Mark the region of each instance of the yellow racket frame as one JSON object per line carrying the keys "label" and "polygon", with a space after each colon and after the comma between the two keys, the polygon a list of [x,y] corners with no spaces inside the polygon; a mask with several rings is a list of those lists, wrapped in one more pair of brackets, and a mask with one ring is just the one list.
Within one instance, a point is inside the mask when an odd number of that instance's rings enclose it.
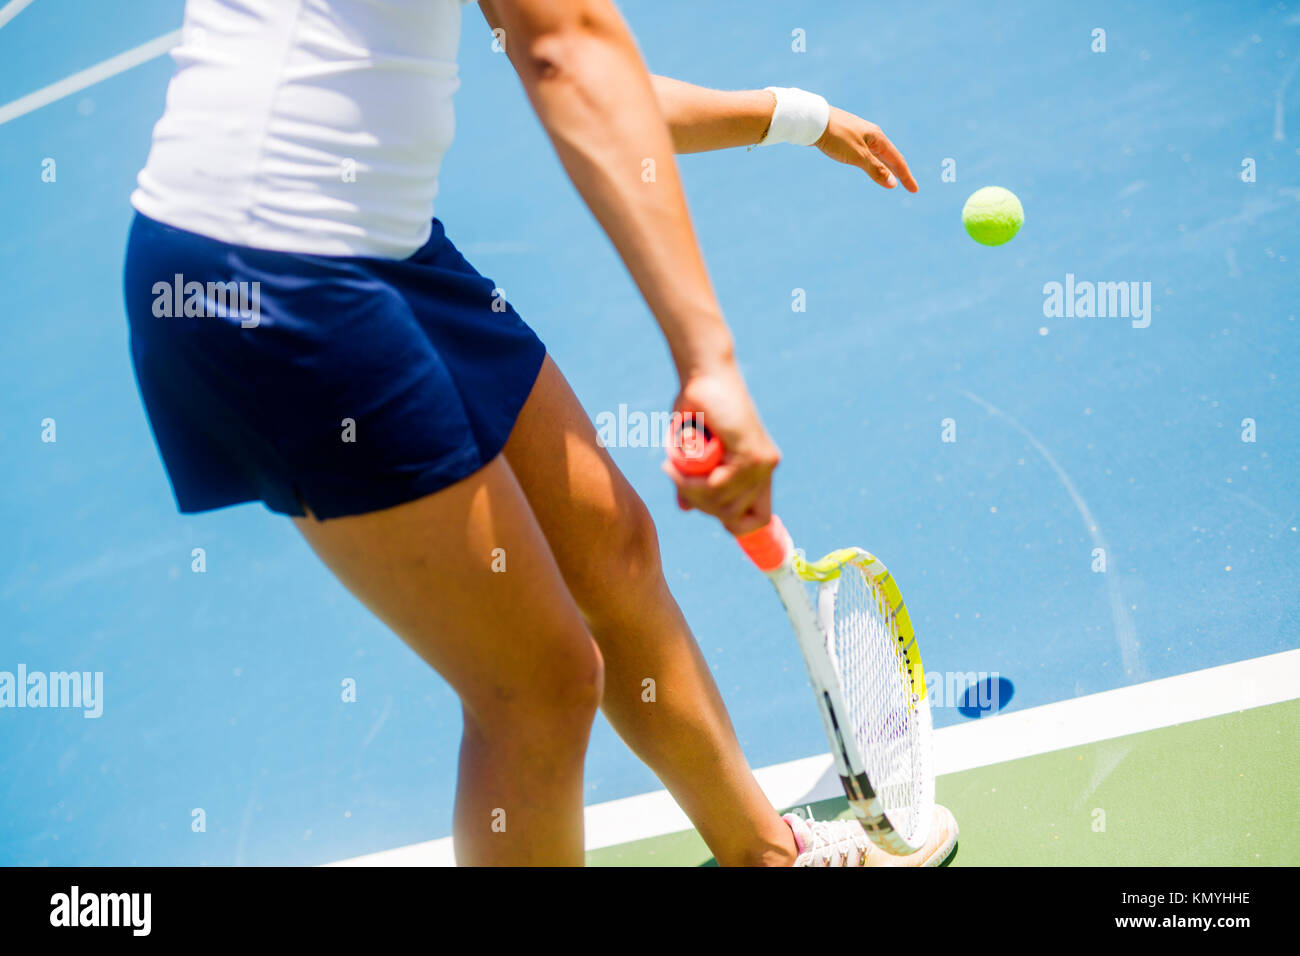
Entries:
{"label": "yellow racket frame", "polygon": [[913,697],[912,707],[927,696],[925,674],[909,613],[896,582],[882,561],[864,549],[854,547],[835,550],[814,561],[808,561],[801,552],[796,551],[793,558],[793,570],[798,577],[807,582],[825,582],[839,577],[844,566],[857,565],[870,579],[881,602],[880,610],[883,617],[892,621],[905,665]]}

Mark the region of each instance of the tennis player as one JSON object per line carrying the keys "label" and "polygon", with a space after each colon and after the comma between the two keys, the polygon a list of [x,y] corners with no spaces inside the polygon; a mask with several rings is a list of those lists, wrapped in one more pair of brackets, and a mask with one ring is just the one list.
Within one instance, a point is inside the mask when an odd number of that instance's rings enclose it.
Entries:
{"label": "tennis player", "polygon": [[[188,514],[255,500],[288,517],[338,579],[455,687],[464,709],[453,839],[458,861],[469,864],[582,864],[583,758],[597,707],[666,785],[723,865],[939,863],[955,844],[956,826],[946,810],[937,815],[930,844],[912,857],[892,858],[872,846],[856,822],[812,822],[778,815],[754,780],[707,666],[662,575],[655,529],[645,506],[600,443],[577,398],[535,334],[454,246],[433,211],[441,159],[452,143],[461,3],[452,0],[189,0],[173,78],[137,190],[124,274],[133,368],[180,511]],[[859,167],[881,187],[918,189],[904,159],[878,127],[797,89],[718,92],[650,75],[611,0],[483,0],[479,5],[514,67],[570,178],[620,254],[666,338],[680,381],[675,407],[695,409],[727,445],[719,480],[680,484],[679,499],[741,533],[766,523],[777,451],[750,397],[693,234],[673,154],[781,142],[815,145],[834,160]],[[641,681],[651,674],[662,691],[653,707],[641,702]],[[640,177],[647,157],[658,166],[653,185]]]}

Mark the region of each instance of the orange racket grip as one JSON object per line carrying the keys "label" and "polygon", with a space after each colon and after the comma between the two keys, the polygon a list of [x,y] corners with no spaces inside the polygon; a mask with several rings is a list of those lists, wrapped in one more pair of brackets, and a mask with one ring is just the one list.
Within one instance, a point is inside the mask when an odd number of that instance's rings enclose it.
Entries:
{"label": "orange racket grip", "polygon": [[690,411],[673,415],[673,425],[668,450],[668,458],[679,473],[689,476],[706,476],[720,464],[723,458],[723,448],[720,439],[710,433],[702,422],[701,417]]}
{"label": "orange racket grip", "polygon": [[[720,439],[710,433],[694,413],[684,412],[680,417],[675,415],[668,450],[669,460],[677,471],[687,476],[705,476],[712,472],[723,459],[723,449]],[[768,524],[763,527],[736,537],[737,543],[759,570],[768,573],[778,570],[785,562],[793,549],[792,540],[778,517],[774,514]]]}
{"label": "orange racket grip", "polygon": [[788,558],[793,548],[792,540],[778,516],[774,514],[768,524],[754,531],[736,536],[737,543],[758,569],[766,573],[771,573],[781,568]]}

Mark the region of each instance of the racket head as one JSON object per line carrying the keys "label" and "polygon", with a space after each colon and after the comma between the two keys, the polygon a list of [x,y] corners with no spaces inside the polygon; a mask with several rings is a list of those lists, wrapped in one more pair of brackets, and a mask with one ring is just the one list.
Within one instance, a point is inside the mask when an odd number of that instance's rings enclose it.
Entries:
{"label": "racket head", "polygon": [[865,780],[844,780],[852,807],[873,841],[889,852],[902,855],[916,851],[926,842],[933,815],[935,782],[933,767],[931,714],[922,662],[906,606],[889,570],[873,555],[860,549],[845,549],[813,563],[798,562],[800,577],[818,582],[817,614],[832,669],[839,685],[841,730],[853,741]]}

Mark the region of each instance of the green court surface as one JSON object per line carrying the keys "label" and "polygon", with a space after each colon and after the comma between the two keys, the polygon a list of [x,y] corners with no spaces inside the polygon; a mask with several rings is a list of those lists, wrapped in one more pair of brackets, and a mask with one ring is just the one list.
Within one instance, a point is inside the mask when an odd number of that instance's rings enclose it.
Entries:
{"label": "green court surface", "polygon": [[[1300,865],[1300,833],[1294,825],[1295,808],[1300,804],[1300,760],[1295,743],[1300,735],[1300,699],[1280,703],[941,776],[937,786],[938,799],[954,811],[962,830],[953,866],[1075,865],[1120,866]],[[590,866],[647,866],[714,865],[708,849],[694,830],[588,851]],[[848,815],[847,802],[838,798],[811,805],[815,817]]]}

